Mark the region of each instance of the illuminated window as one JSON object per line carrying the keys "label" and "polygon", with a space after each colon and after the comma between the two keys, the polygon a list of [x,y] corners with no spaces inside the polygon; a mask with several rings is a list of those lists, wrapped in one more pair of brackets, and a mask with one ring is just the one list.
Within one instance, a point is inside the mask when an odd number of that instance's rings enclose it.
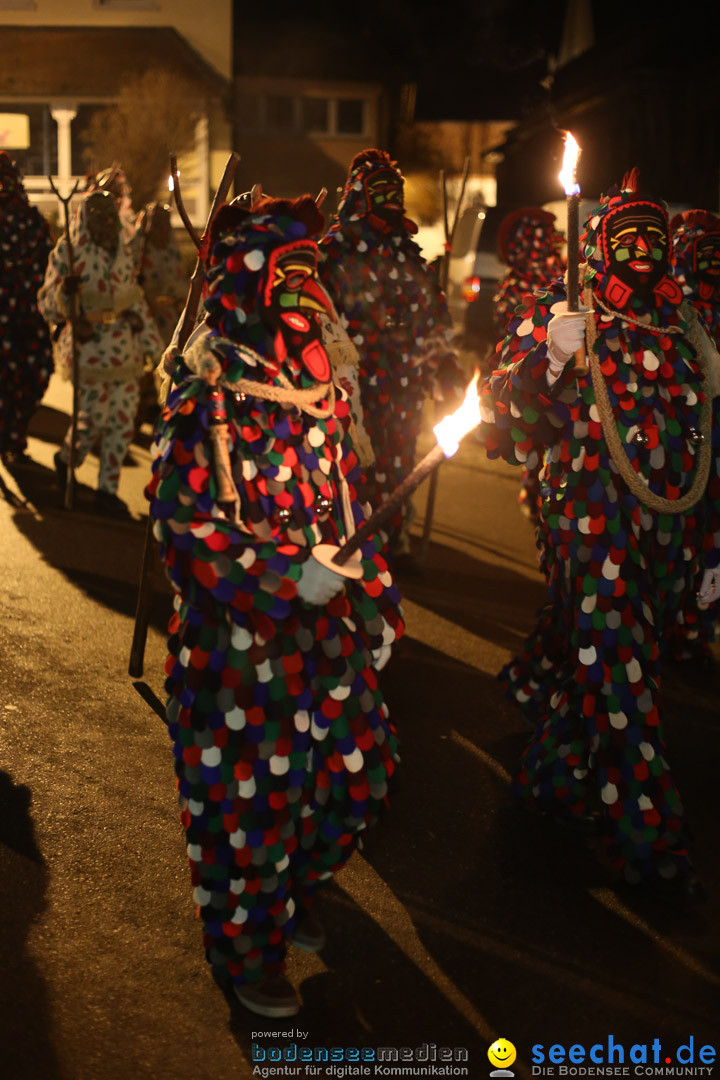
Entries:
{"label": "illuminated window", "polygon": [[[0,146],[5,145],[11,158],[15,161],[23,176],[34,175],[44,175],[57,172],[57,128],[47,105],[35,103],[20,104],[0,101],[0,113],[7,117],[4,127],[0,123]],[[20,130],[26,126],[30,138],[14,140],[9,134],[3,139],[4,131]],[[13,116],[18,116],[17,126],[10,123]]]}

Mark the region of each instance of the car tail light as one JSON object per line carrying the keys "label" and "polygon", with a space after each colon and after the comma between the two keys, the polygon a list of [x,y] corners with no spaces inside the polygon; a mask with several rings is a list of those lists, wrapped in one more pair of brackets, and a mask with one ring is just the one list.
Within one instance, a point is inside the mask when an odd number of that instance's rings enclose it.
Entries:
{"label": "car tail light", "polygon": [[471,276],[466,279],[462,286],[462,294],[463,298],[466,302],[470,303],[476,300],[480,291],[481,285],[481,279],[477,276]]}

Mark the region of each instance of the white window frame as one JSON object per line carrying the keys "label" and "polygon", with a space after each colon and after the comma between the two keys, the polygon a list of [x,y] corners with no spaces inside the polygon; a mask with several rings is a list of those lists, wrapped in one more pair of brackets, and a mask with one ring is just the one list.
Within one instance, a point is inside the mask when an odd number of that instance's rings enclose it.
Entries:
{"label": "white window frame", "polygon": [[100,10],[120,11],[125,10],[132,11],[155,10],[160,10],[160,5],[158,0],[93,0],[93,8]]}
{"label": "white window frame", "polygon": [[[246,92],[248,96],[254,96],[257,100],[257,123],[253,125],[244,125],[241,117],[240,122],[241,130],[250,134],[277,135],[289,134],[326,139],[363,139],[369,135],[369,124],[371,99],[368,95],[340,94],[327,95],[318,93],[273,94],[267,92],[254,94]],[[328,125],[326,130],[304,130],[302,124],[302,100],[314,98],[326,101],[328,108]],[[285,131],[270,126],[268,122],[268,99],[274,96],[283,97],[293,101],[293,126]],[[344,132],[338,130],[338,104],[340,100],[358,100],[362,106],[362,130],[358,132]]]}

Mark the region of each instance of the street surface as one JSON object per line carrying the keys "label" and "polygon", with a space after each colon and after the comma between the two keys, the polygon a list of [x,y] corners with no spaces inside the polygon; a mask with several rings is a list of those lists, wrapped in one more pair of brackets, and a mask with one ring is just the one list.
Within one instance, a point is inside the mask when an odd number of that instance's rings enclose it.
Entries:
{"label": "street surface", "polygon": [[[142,490],[150,472],[149,436],[134,446],[119,489],[135,520],[104,520],[90,512],[98,461],[84,463],[76,512],[59,509],[51,460],[68,423],[69,388],[55,378],[33,425],[30,453],[44,468],[11,476],[0,467],[0,589],[0,1077],[4,1080],[235,1080],[253,1076],[252,1042],[262,1046],[456,1048],[468,1050],[467,1077],[488,1076],[487,1046],[502,1036],[518,1048],[515,1076],[528,1080],[533,1045],[621,1043],[627,1048],[660,1039],[664,1059],[693,1037],[695,1048],[720,1042],[720,857],[717,805],[720,728],[718,682],[692,672],[669,674],[665,689],[667,750],[695,832],[697,868],[707,884],[708,901],[691,914],[679,914],[613,891],[610,875],[587,842],[514,807],[508,784],[529,733],[494,677],[521,644],[543,597],[532,532],[516,505],[519,471],[488,460],[472,436],[441,470],[431,546],[423,575],[401,578],[408,631],[381,678],[402,742],[402,782],[385,820],[321,899],[329,945],[316,957],[291,949],[288,973],[304,999],[300,1016],[288,1021],[254,1019],[215,985],[204,962],[176,805],[170,747],[163,723],[126,675],[146,514]],[[170,593],[158,575],[143,680],[160,699]],[[417,495],[417,528],[422,525],[425,491]],[[259,1035],[301,1030],[303,1038]]]}

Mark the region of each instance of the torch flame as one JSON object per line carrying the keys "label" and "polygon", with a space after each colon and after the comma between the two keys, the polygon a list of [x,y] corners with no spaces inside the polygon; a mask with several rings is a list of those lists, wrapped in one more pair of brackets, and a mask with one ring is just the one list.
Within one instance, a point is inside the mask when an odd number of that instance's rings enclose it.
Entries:
{"label": "torch flame", "polygon": [[575,175],[580,151],[580,147],[571,132],[565,131],[565,148],[561,172],[559,174],[559,179],[563,186],[566,195],[569,196],[580,194],[580,188],[576,181]]}
{"label": "torch flame", "polygon": [[446,457],[451,457],[457,452],[461,439],[481,423],[481,417],[477,387],[479,374],[477,371],[468,387],[463,401],[456,411],[446,417],[434,427],[434,434]]}

